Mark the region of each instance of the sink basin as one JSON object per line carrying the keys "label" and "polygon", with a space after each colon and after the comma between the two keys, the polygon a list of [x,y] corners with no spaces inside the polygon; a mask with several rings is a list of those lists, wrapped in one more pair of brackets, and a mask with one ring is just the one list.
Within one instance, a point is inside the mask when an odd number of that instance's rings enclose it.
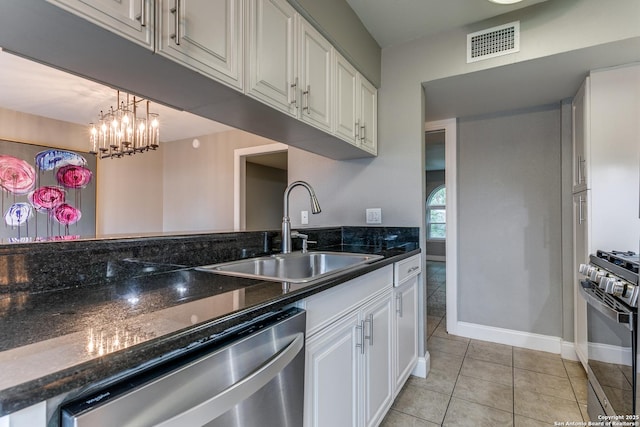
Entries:
{"label": "sink basin", "polygon": [[197,267],[196,270],[226,275],[282,282],[302,283],[331,275],[348,271],[383,258],[379,255],[352,253],[315,251],[306,253],[298,252],[253,258],[230,262]]}

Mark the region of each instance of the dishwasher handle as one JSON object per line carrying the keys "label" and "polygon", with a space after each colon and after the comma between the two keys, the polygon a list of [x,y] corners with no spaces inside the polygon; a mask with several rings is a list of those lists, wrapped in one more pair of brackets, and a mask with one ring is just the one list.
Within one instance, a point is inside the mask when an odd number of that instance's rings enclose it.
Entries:
{"label": "dishwasher handle", "polygon": [[267,361],[248,376],[235,383],[215,396],[167,420],[156,424],[157,427],[181,427],[187,425],[204,425],[223,414],[236,405],[253,394],[268,383],[286,367],[296,356],[304,346],[304,333],[296,333],[293,341],[285,348]]}

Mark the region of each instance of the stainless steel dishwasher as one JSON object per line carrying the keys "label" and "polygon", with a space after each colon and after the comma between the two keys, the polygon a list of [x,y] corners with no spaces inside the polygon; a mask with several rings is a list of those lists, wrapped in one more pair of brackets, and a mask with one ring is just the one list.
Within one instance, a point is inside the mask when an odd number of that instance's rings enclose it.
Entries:
{"label": "stainless steel dishwasher", "polygon": [[240,327],[203,349],[181,355],[179,359],[146,370],[104,387],[95,389],[61,408],[61,423],[63,427],[137,426],[188,427],[194,426],[245,427],[300,427],[303,422],[304,348],[305,312],[296,308],[264,317],[257,321]]}

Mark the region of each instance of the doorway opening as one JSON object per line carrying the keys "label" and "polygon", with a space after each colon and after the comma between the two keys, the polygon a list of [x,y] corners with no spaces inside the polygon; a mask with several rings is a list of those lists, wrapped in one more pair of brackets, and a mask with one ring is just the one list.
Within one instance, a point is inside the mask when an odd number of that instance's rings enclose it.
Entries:
{"label": "doorway opening", "polygon": [[288,145],[278,143],[234,150],[234,231],[254,230],[279,229],[282,218],[282,196],[288,184]]}
{"label": "doorway opening", "polygon": [[449,334],[455,334],[457,323],[457,246],[456,145],[456,118],[425,123],[425,202],[425,218],[426,286],[426,302],[427,338],[441,325]]}

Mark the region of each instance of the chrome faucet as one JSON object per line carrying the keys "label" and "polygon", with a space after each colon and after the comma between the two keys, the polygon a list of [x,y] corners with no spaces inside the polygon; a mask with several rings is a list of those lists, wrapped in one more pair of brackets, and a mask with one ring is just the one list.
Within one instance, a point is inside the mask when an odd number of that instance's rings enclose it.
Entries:
{"label": "chrome faucet", "polygon": [[312,187],[306,181],[295,181],[287,187],[284,193],[282,231],[282,248],[281,252],[285,254],[291,252],[291,225],[289,215],[289,195],[292,189],[298,186],[304,186],[310,194],[311,210],[313,214],[317,214],[321,212],[321,209],[319,203]]}

